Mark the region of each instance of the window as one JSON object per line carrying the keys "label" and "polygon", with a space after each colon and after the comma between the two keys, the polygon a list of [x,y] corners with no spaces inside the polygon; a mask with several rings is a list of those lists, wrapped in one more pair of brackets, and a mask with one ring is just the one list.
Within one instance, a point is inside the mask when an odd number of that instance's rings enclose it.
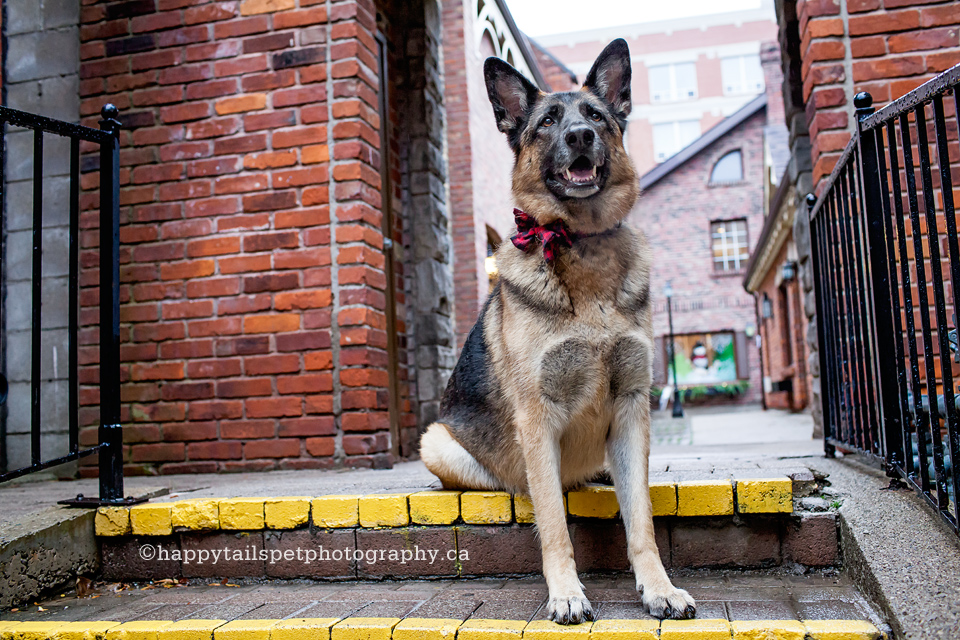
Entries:
{"label": "window", "polygon": [[712,250],[714,263],[714,272],[737,272],[745,268],[748,258],[747,227],[745,218],[736,220],[716,221],[711,223]]}
{"label": "window", "polygon": [[650,68],[649,73],[651,99],[653,103],[678,101],[692,99],[697,97],[697,84],[695,62],[655,66]]}
{"label": "window", "polygon": [[739,149],[728,153],[723,156],[715,163],[710,176],[710,184],[716,184],[733,183],[743,181],[742,153]]}
{"label": "window", "polygon": [[762,69],[758,55],[746,55],[724,58],[721,62],[722,77],[725,95],[752,94],[761,93],[764,89],[764,81]]}
{"label": "window", "polygon": [[684,120],[657,124],[653,125],[653,137],[655,158],[657,162],[662,162],[676,153],[698,138],[700,134],[700,124],[698,120]]}

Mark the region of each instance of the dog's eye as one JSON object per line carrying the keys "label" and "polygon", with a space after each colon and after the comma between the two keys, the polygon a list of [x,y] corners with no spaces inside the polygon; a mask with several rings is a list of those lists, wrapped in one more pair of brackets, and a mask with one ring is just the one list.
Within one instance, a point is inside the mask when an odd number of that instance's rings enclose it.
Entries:
{"label": "dog's eye", "polygon": [[597,122],[599,122],[602,120],[602,116],[600,112],[596,111],[592,111],[590,114],[591,119]]}
{"label": "dog's eye", "polygon": [[556,123],[555,122],[552,117],[547,116],[542,120],[541,125],[543,127],[549,127]]}

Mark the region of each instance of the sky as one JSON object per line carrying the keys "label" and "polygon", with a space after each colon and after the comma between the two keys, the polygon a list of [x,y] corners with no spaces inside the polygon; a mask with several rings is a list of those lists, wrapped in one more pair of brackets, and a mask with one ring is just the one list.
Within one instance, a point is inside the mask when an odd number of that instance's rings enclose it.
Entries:
{"label": "sky", "polygon": [[760,0],[505,0],[519,28],[529,36],[539,36],[678,18],[756,8],[760,7]]}

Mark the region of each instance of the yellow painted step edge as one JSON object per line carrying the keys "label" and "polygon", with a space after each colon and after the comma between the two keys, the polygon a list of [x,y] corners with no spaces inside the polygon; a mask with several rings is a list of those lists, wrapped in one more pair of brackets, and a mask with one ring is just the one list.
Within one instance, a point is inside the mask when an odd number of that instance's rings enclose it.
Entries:
{"label": "yellow painted step edge", "polygon": [[233,620],[134,621],[123,623],[100,621],[78,622],[40,622],[0,621],[0,640],[199,640],[294,640],[299,637],[314,640],[445,640],[495,640],[503,638],[527,638],[531,640],[549,640],[553,638],[582,638],[590,640],[655,639],[711,640],[719,637],[736,639],[773,638],[780,640],[881,640],[885,637],[872,623],[861,620],[824,620],[810,621],[780,620],[742,621],[711,620],[659,621],[653,620],[606,620],[569,626],[563,626],[541,620],[529,622],[516,620],[473,619],[462,622],[454,619],[386,618],[359,618],[339,619],[332,618],[269,620]]}
{"label": "yellow painted step edge", "polygon": [[[421,491],[412,493],[357,495],[329,495],[314,497],[211,498],[143,504],[130,508],[105,506],[98,509],[95,520],[96,535],[104,537],[134,535],[161,536],[184,530],[253,530],[294,528],[312,523],[322,528],[370,528],[418,525],[449,525],[461,520],[467,524],[534,523],[532,504],[527,496],[496,492]],[[738,513],[790,513],[793,509],[792,481],[787,477],[685,482],[652,482],[650,489],[655,516],[723,516]],[[596,518],[616,518],[620,510],[613,487],[587,486],[564,495],[568,514],[575,517]]]}

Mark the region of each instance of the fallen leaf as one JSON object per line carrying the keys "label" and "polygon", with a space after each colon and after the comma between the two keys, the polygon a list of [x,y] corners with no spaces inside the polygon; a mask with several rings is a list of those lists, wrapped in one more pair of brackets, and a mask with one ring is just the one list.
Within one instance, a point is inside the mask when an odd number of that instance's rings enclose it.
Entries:
{"label": "fallen leaf", "polygon": [[91,579],[78,575],[76,584],[77,596],[80,598],[84,598],[91,594],[93,587],[93,582]]}

